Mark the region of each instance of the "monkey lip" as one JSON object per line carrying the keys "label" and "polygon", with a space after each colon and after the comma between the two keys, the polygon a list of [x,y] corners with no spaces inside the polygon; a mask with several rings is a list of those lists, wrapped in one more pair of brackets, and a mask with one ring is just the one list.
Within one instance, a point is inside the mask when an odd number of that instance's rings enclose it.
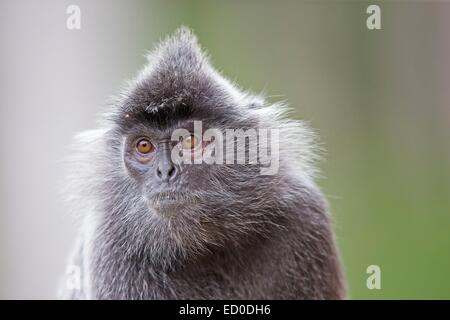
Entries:
{"label": "monkey lip", "polygon": [[149,199],[152,205],[159,207],[174,206],[179,206],[184,205],[188,203],[192,203],[195,198],[192,194],[186,192],[172,191],[165,191],[163,192],[158,192],[150,196]]}

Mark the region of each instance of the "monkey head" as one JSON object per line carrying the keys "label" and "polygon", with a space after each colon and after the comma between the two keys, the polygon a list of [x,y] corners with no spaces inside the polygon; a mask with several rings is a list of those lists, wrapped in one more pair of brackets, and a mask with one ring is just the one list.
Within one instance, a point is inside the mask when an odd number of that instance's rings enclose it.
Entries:
{"label": "monkey head", "polygon": [[[239,245],[253,234],[265,234],[283,218],[275,208],[282,207],[290,197],[287,186],[294,177],[311,178],[313,171],[310,161],[314,160],[310,132],[302,123],[284,119],[284,105],[266,103],[263,98],[240,90],[211,67],[205,54],[200,48],[195,37],[188,29],[182,28],[173,36],[167,39],[149,55],[148,65],[123,91],[103,115],[101,126],[81,143],[86,155],[86,163],[85,181],[81,182],[84,199],[90,198],[103,232],[112,235],[118,249],[124,250],[124,254],[137,254],[147,251],[155,262],[168,266],[184,257],[191,257],[224,245]],[[247,133],[253,133],[262,128],[279,130],[279,151],[279,166],[274,174],[261,174],[260,166],[248,163],[251,157],[258,163],[262,157],[259,151],[261,137],[244,137],[244,143],[234,145],[238,135],[221,143],[229,129]],[[241,150],[246,163],[236,163],[235,158]],[[215,157],[213,162],[201,161],[205,153]],[[207,131],[219,133],[212,138],[204,135]],[[234,146],[225,148],[225,144],[231,142]],[[195,128],[200,123],[200,134]],[[252,143],[256,143],[256,149],[252,149]],[[233,159],[228,162],[231,151]]]}

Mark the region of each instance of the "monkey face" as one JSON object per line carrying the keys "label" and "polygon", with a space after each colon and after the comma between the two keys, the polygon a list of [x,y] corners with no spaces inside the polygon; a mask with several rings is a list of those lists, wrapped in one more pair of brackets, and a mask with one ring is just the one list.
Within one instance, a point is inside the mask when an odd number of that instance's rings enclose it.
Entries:
{"label": "monkey face", "polygon": [[[131,129],[126,136],[123,147],[123,160],[128,173],[133,180],[139,185],[143,197],[148,206],[158,213],[167,214],[172,214],[177,210],[181,210],[185,207],[189,207],[198,203],[208,182],[207,178],[214,170],[209,166],[201,164],[190,164],[177,163],[172,156],[175,148],[183,152],[193,156],[195,152],[202,152],[203,146],[200,138],[196,137],[188,128],[192,127],[191,121],[180,121],[176,125],[164,126],[148,126],[138,125]],[[178,141],[171,140],[172,132],[181,128],[188,133]]]}
{"label": "monkey face", "polygon": [[[123,154],[123,161],[128,175],[139,187],[140,192],[148,207],[159,214],[172,216],[181,215],[189,209],[189,214],[194,214],[193,208],[204,209],[205,205],[213,203],[223,204],[224,195],[237,192],[236,187],[241,185],[241,179],[251,179],[257,173],[254,168],[248,168],[244,165],[237,166],[220,163],[206,163],[203,158],[205,150],[210,146],[211,142],[203,139],[202,132],[213,128],[221,132],[220,126],[228,119],[228,126],[234,126],[230,121],[232,117],[211,111],[207,114],[195,111],[187,112],[175,107],[158,113],[140,112],[134,113],[128,112],[123,116],[124,120],[121,124],[121,134],[125,138],[122,146]],[[200,133],[194,126],[201,121],[202,130]],[[182,134],[174,135],[178,131]],[[182,155],[182,159],[176,157]]]}

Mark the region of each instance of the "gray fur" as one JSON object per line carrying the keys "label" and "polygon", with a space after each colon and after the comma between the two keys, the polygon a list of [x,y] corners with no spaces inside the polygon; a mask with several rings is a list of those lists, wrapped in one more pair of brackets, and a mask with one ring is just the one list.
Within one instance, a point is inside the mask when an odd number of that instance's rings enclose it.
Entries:
{"label": "gray fur", "polygon": [[[82,272],[81,290],[62,290],[62,298],[120,299],[340,299],[345,297],[344,281],[324,199],[314,182],[316,153],[314,135],[303,123],[287,119],[284,104],[268,104],[263,98],[241,91],[212,68],[191,31],[182,27],[149,55],[149,64],[124,90],[104,114],[97,129],[79,135],[71,162],[68,193],[74,211],[82,220],[80,238],[71,263],[79,265]],[[280,128],[280,168],[277,175],[263,177],[253,165],[194,165],[183,167],[179,179],[170,185],[157,183],[154,178],[154,163],[149,163],[147,169],[135,165],[128,152],[130,136],[144,132],[161,139],[170,138],[171,130],[196,118],[215,128]],[[181,191],[189,200],[185,206],[162,208],[150,195],[167,189]]]}

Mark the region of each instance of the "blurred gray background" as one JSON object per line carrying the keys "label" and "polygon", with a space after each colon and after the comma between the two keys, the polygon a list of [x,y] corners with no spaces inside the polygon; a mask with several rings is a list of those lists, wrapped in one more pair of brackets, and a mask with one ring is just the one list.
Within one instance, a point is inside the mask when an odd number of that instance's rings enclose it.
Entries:
{"label": "blurred gray background", "polygon": [[[145,63],[144,54],[159,40],[183,24],[193,28],[211,55],[213,64],[244,87],[270,95],[272,100],[288,99],[294,110],[293,117],[307,120],[319,133],[328,151],[327,159],[321,166],[324,177],[319,182],[329,199],[348,279],[350,298],[450,298],[450,117],[450,6],[449,2],[277,1],[86,1],[44,1],[0,0],[0,298],[54,298],[59,277],[64,271],[65,261],[75,233],[73,221],[67,213],[59,193],[59,184],[64,183],[61,163],[71,138],[76,132],[94,127],[98,115],[108,96],[113,93]],[[366,27],[366,7],[374,2],[380,4],[382,12],[382,31],[369,31]],[[366,267],[372,264],[380,265],[382,272],[382,290],[368,290],[366,286]],[[81,7],[81,30],[68,30],[66,9],[71,3]]]}

